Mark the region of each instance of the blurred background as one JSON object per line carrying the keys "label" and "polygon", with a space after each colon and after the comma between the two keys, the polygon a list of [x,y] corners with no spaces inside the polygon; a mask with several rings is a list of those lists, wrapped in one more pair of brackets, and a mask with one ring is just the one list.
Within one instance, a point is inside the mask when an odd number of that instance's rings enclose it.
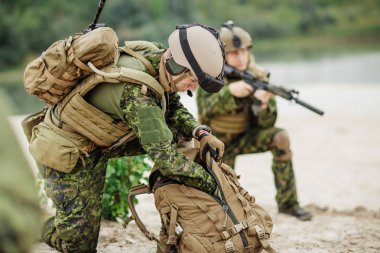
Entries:
{"label": "blurred background", "polygon": [[[105,23],[116,30],[121,41],[138,39],[158,41],[166,45],[167,38],[177,24],[198,22],[219,28],[222,22],[231,19],[238,25],[250,32],[254,40],[254,52],[258,63],[270,69],[274,82],[297,83],[328,81],[365,81],[376,82],[380,79],[378,74],[380,50],[380,0],[289,0],[285,1],[267,0],[232,0],[226,1],[214,0],[113,0],[107,2],[99,21]],[[98,0],[62,0],[0,0],[0,85],[16,104],[15,113],[22,114],[34,112],[43,105],[35,98],[27,95],[22,84],[23,69],[28,62],[38,56],[53,42],[66,37],[87,27],[93,19],[98,4]]]}

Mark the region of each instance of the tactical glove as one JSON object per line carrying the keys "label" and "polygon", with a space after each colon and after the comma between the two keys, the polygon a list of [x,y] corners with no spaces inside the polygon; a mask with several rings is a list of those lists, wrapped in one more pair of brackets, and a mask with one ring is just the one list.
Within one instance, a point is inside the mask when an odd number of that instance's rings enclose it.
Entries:
{"label": "tactical glove", "polygon": [[222,142],[214,136],[210,134],[208,134],[199,140],[200,144],[200,156],[203,161],[206,161],[206,153],[210,151],[211,156],[217,161],[218,161],[223,157],[224,149],[224,143]]}
{"label": "tactical glove", "polygon": [[194,137],[199,141],[200,145],[200,156],[203,161],[206,161],[206,152],[210,152],[211,156],[217,161],[218,161],[223,157],[224,149],[224,143],[222,142],[210,133],[211,129],[207,126],[206,125],[202,125],[194,129]]}

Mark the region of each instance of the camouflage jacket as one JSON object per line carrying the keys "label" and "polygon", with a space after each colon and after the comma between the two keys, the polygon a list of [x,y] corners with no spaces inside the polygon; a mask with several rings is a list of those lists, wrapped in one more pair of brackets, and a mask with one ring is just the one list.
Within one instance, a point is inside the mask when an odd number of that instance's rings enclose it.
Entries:
{"label": "camouflage jacket", "polygon": [[[161,101],[154,93],[148,90],[147,94],[142,94],[141,86],[133,83],[123,83],[119,84],[105,84],[99,85],[92,90],[92,93],[97,92],[104,97],[103,104],[105,100],[109,105],[101,105],[107,108],[113,108],[113,111],[106,112],[114,117],[118,115],[132,130],[139,140],[132,143],[134,145],[126,144],[130,148],[119,149],[119,153],[122,149],[123,154],[115,154],[115,156],[124,155],[135,155],[141,153],[147,153],[158,168],[162,175],[190,186],[211,193],[215,190],[216,186],[213,178],[203,167],[189,159],[178,150],[176,142],[180,141],[180,137],[191,139],[193,129],[199,125],[194,118],[182,104],[180,101],[180,97],[177,93],[171,92],[166,92],[167,102],[167,106],[165,114],[163,113]],[[144,57],[150,61],[159,73],[160,61],[164,49],[154,51],[148,50],[143,53]],[[104,93],[105,89],[109,91],[107,94]],[[114,94],[120,94],[119,97]]]}

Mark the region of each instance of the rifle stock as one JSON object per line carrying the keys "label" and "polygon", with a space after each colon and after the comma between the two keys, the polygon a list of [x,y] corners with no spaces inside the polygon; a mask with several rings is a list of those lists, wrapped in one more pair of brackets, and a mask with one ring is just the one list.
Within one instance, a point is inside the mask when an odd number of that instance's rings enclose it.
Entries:
{"label": "rifle stock", "polygon": [[225,76],[244,80],[247,83],[252,86],[255,90],[259,89],[268,91],[287,100],[294,101],[298,104],[320,115],[324,115],[324,111],[321,110],[299,99],[298,96],[299,92],[293,89],[290,90],[284,87],[275,85],[258,79],[252,74],[246,71],[241,71],[237,69],[226,64],[224,67],[224,72]]}

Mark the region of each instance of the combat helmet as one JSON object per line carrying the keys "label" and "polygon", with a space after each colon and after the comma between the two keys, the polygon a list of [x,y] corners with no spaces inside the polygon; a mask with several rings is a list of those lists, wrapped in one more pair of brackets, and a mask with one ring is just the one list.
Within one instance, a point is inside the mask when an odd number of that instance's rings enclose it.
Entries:
{"label": "combat helmet", "polygon": [[223,77],[223,69],[225,60],[224,45],[219,38],[219,33],[213,28],[198,24],[189,24],[177,26],[175,31],[169,36],[168,42],[171,55],[166,61],[165,66],[170,75],[180,75],[190,70],[196,77],[201,88],[211,93],[217,92],[224,86]]}
{"label": "combat helmet", "polygon": [[220,37],[221,41],[225,43],[225,48],[226,52],[229,52],[234,51],[241,48],[248,48],[252,47],[252,39],[249,33],[240,27],[234,25],[234,22],[231,20],[224,22],[220,30]]}

